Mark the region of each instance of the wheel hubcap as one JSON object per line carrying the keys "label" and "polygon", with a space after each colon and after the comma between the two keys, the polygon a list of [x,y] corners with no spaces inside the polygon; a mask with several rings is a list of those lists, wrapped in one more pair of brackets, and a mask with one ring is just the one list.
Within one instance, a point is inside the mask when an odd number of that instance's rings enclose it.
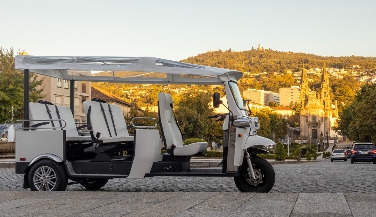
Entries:
{"label": "wheel hubcap", "polygon": [[40,191],[50,191],[55,188],[57,180],[55,171],[50,167],[48,166],[40,166],[35,172],[33,178],[33,182],[35,187]]}
{"label": "wheel hubcap", "polygon": [[247,175],[246,181],[251,185],[257,186],[258,185],[262,183],[263,182],[262,178],[263,180],[263,175],[259,169],[254,168],[255,179],[253,179]]}

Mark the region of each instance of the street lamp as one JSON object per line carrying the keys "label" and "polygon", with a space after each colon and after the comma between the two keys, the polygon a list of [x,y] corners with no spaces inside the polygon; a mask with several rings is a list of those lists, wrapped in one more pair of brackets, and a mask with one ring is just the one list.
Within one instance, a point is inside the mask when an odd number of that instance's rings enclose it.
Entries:
{"label": "street lamp", "polygon": [[329,148],[329,132],[327,130],[326,134],[327,138],[327,145]]}

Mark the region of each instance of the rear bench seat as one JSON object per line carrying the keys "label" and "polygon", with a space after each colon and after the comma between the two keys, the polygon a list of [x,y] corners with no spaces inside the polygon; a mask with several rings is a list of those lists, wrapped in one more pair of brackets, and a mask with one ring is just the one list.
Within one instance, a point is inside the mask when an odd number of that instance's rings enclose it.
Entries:
{"label": "rear bench seat", "polygon": [[62,129],[66,130],[66,141],[90,141],[92,140],[90,136],[80,136],[79,134],[70,108],[62,106],[57,106],[52,104],[46,103],[39,103],[29,102],[29,114],[31,122],[29,125],[37,130],[58,130]]}
{"label": "rear bench seat", "polygon": [[120,107],[116,105],[111,105],[107,103],[103,102],[93,101],[86,101],[83,103],[85,112],[87,114],[88,128],[90,127],[92,131],[92,136],[95,137],[99,135],[98,139],[103,143],[125,142],[134,141],[134,137],[129,135],[127,127],[122,111]]}

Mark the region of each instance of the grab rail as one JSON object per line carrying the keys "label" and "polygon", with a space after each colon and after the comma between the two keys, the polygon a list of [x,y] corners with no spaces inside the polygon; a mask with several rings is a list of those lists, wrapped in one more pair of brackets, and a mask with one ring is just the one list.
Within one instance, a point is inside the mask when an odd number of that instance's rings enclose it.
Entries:
{"label": "grab rail", "polygon": [[[43,120],[17,120],[16,122],[22,123],[22,127],[19,128],[19,127],[16,129],[29,130],[48,129],[53,130],[59,129],[63,130],[67,125],[65,120],[61,119],[47,119]],[[54,126],[48,127],[42,127],[40,126],[46,125],[50,123],[52,122],[50,121],[57,122],[61,122],[65,124],[62,126],[58,126],[52,127]],[[41,122],[33,125],[33,126],[25,127],[24,128],[24,123],[27,122]],[[39,125],[37,126],[34,125]]]}
{"label": "grab rail", "polygon": [[[133,125],[131,126],[137,129],[153,129],[157,128],[157,126],[158,124],[156,119],[155,118],[147,117],[137,117],[133,118],[130,124]],[[137,121],[141,121],[139,120],[153,121],[156,123],[153,125],[139,125],[138,126]]]}

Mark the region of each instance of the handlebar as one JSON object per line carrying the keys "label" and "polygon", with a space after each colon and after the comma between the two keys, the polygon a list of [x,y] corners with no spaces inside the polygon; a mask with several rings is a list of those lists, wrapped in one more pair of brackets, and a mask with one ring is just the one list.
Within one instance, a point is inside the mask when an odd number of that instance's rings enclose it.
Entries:
{"label": "handlebar", "polygon": [[216,118],[217,120],[215,121],[223,121],[226,117],[228,114],[228,113],[224,114],[218,114],[210,116],[207,117],[210,118]]}

